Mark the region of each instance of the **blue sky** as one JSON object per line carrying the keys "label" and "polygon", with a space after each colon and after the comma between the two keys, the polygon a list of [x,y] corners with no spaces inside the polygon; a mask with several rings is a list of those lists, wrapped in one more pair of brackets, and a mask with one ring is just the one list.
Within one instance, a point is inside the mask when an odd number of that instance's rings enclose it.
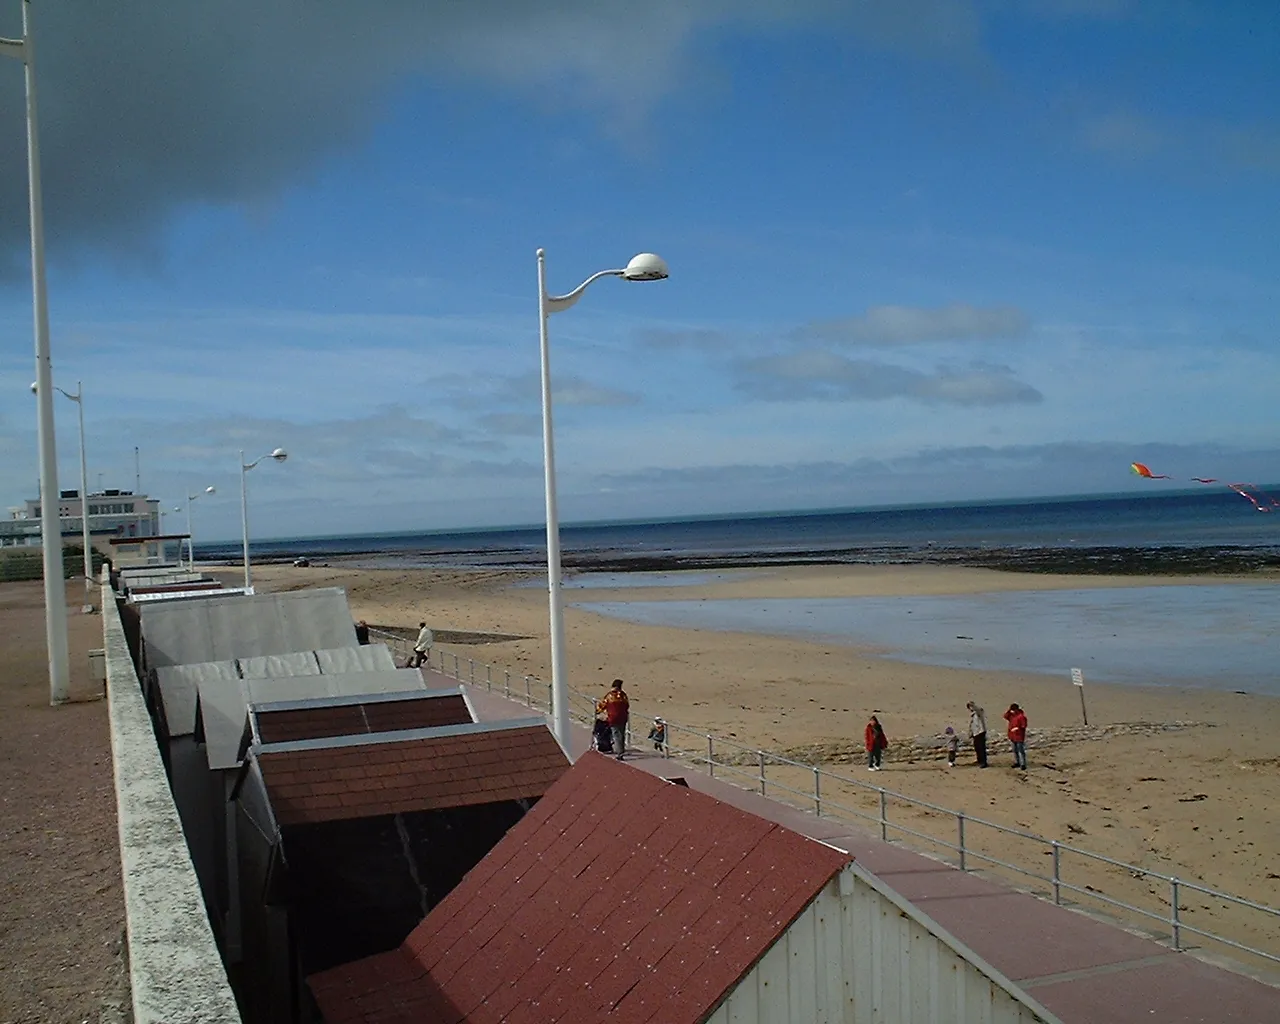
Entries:
{"label": "blue sky", "polygon": [[[251,475],[255,536],[533,523],[543,514],[534,249],[545,246],[553,292],[648,249],[668,259],[672,279],[645,286],[607,279],[550,323],[561,512],[565,521],[1139,489],[1133,458],[1172,474],[1280,481],[1280,298],[1280,10],[1269,5],[1062,0],[624,2],[454,3],[226,3],[206,13],[132,1],[87,11],[41,1],[36,4],[54,370],[64,388],[84,378],[91,485],[132,487],[137,444],[144,488],[173,506],[190,490],[219,487],[198,510],[202,539],[238,537],[237,449],[253,458],[281,444],[292,457]],[[0,223],[0,494],[12,505],[33,494],[37,474],[20,65],[0,63]],[[75,409],[59,400],[60,486],[77,486]],[[17,36],[16,2],[0,10],[0,35]]]}

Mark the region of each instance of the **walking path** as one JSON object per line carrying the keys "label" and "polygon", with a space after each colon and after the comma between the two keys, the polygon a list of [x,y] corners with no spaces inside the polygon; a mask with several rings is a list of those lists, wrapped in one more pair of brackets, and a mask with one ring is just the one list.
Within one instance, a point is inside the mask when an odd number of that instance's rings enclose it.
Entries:
{"label": "walking path", "polygon": [[[1280,989],[1167,947],[1096,918],[1048,902],[879,839],[845,823],[817,817],[712,778],[683,763],[654,753],[632,752],[626,758],[634,767],[668,778],[681,777],[691,788],[844,850],[1069,1024],[1128,1024],[1154,1019],[1164,1024],[1274,1024],[1280,1020]],[[465,691],[481,721],[528,716],[528,707],[471,685]],[[591,747],[589,730],[575,726],[572,752],[575,758]],[[429,686],[456,686],[457,681],[434,671],[425,672]]]}

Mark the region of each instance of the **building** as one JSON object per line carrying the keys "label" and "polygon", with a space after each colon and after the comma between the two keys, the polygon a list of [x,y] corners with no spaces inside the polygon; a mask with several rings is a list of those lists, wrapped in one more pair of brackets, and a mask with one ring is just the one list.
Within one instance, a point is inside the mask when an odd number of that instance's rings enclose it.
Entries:
{"label": "building", "polygon": [[[155,536],[161,533],[160,500],[125,490],[107,489],[87,496],[87,500],[91,538],[118,538]],[[10,508],[8,520],[0,520],[0,546],[40,546],[42,504],[39,498],[26,500],[22,506]],[[60,491],[59,517],[62,536],[70,541],[81,537],[85,502],[77,489]]]}

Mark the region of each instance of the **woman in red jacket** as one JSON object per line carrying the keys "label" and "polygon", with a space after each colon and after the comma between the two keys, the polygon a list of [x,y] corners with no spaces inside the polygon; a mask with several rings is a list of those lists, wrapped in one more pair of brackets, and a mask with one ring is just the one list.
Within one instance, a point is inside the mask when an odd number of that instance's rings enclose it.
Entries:
{"label": "woman in red jacket", "polygon": [[866,726],[864,735],[865,745],[868,755],[868,770],[875,771],[881,770],[882,751],[889,745],[886,735],[877,717],[872,715]]}
{"label": "woman in red jacket", "polygon": [[1027,767],[1025,744],[1028,721],[1026,714],[1017,703],[1012,703],[1004,716],[1008,723],[1008,737],[1012,745],[1015,760],[1013,767],[1026,771]]}

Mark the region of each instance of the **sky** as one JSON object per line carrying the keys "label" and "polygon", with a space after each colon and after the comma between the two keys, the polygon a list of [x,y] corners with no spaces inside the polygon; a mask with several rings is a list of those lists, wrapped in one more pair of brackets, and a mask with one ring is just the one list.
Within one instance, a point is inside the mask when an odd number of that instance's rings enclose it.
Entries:
{"label": "sky", "polygon": [[[195,506],[198,540],[239,537],[239,465],[282,445],[290,456],[248,474],[253,534],[259,538],[540,523],[544,506],[535,249],[545,247],[549,290],[559,294],[643,251],[661,254],[671,279],[644,284],[605,278],[549,323],[560,519],[564,522],[1147,490],[1183,485],[1132,477],[1134,459],[1170,475],[1280,482],[1280,8],[1272,4],[1118,0],[594,0],[390,0],[361,7],[324,0],[231,0],[215,5],[33,2],[54,378],[70,392],[83,380],[90,487],[134,487],[136,445],[142,488],[171,508],[213,485]],[[0,59],[0,499],[9,507],[36,495],[37,465],[22,64]],[[59,486],[78,487],[76,408],[57,399]],[[0,0],[0,37],[21,35],[19,0]]]}

